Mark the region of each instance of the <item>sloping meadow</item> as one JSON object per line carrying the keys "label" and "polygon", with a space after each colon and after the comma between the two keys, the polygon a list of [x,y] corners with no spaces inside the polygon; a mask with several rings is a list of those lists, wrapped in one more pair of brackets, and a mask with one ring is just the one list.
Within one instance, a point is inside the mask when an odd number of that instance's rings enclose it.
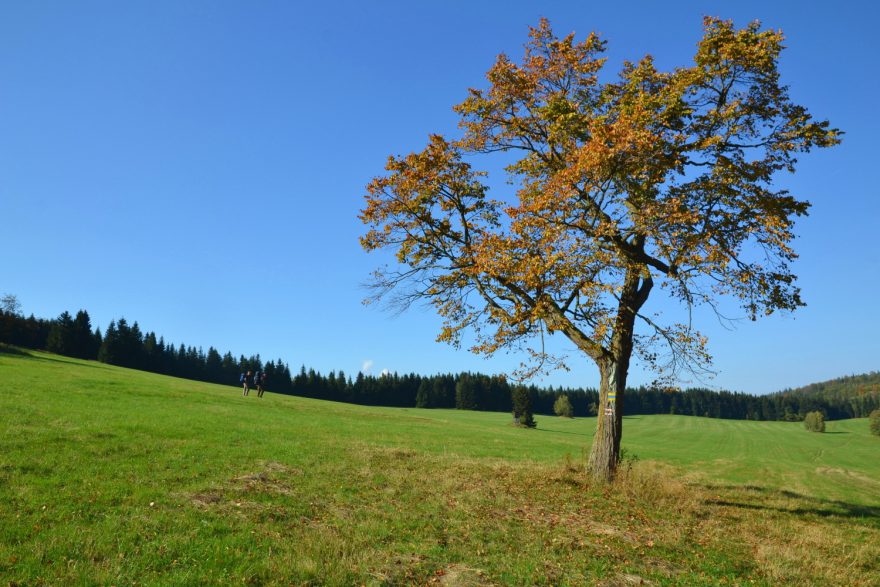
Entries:
{"label": "sloping meadow", "polygon": [[594,422],[538,417],[538,430],[512,428],[508,414],[369,408],[266,394],[265,398],[241,397],[237,390],[44,354],[0,354],[6,392],[0,396],[0,585],[52,584],[483,585],[789,585],[821,584],[872,585],[880,583],[880,477],[876,462],[877,439],[868,436],[866,421],[829,422],[830,434],[816,435],[783,423],[738,423],[659,416],[627,419],[623,433],[628,458],[615,485],[589,485],[581,467]]}

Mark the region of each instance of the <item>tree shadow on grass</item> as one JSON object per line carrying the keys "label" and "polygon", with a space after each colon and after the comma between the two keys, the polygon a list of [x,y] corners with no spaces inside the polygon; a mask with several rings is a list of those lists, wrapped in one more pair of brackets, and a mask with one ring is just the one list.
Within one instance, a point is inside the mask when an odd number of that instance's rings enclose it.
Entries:
{"label": "tree shadow on grass", "polygon": [[38,356],[25,351],[21,353],[27,361],[28,360],[50,362],[73,365],[80,367],[84,367],[96,369],[107,369],[107,365],[101,364],[94,364],[94,362],[86,362],[85,360],[65,357],[60,355],[50,356]]}
{"label": "tree shadow on grass", "polygon": [[0,343],[0,355],[4,354],[20,356],[25,356],[29,357],[33,356],[31,353],[24,349],[17,347],[5,344],[6,343]]}
{"label": "tree shadow on grass", "polygon": [[[550,430],[543,428],[539,427],[535,429],[542,432],[545,432],[559,434],[566,434],[580,436],[589,438],[593,438],[593,432],[574,432],[559,430]],[[639,420],[642,418],[639,416],[624,416],[623,419],[626,420]],[[579,418],[585,420],[589,418],[595,418],[595,416],[588,416]]]}
{"label": "tree shadow on grass", "polygon": [[[842,501],[821,499],[786,490],[775,489],[753,485],[711,484],[701,484],[706,489],[713,492],[723,491],[728,494],[706,500],[706,504],[752,510],[769,511],[795,515],[813,515],[821,517],[838,517],[856,519],[875,528],[880,528],[880,506],[850,503]],[[799,502],[790,505],[779,503],[784,501],[789,502],[793,501]]]}
{"label": "tree shadow on grass", "polygon": [[541,432],[560,434],[564,434],[580,436],[590,438],[592,438],[593,434],[589,433],[574,432],[559,430],[549,430],[545,428],[538,427],[534,429]]}

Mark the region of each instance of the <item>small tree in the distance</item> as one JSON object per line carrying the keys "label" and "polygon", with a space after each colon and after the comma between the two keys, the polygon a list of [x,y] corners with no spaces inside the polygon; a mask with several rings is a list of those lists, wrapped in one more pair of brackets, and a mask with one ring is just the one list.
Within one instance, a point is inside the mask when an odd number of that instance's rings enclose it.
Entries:
{"label": "small tree in the distance", "polygon": [[[432,134],[424,151],[388,159],[386,174],[371,181],[361,219],[369,228],[360,241],[366,250],[392,249],[398,263],[375,272],[376,299],[388,294],[401,308],[420,301],[431,304],[445,321],[437,340],[459,345],[464,331],[475,333],[474,352],[490,355],[501,349],[526,349],[528,356],[522,377],[565,363],[544,344],[548,335],[561,334],[597,366],[600,379],[599,417],[588,466],[595,479],[610,480],[620,459],[624,397],[632,354],[671,377],[683,367],[699,372],[709,364],[705,338],[685,319],[667,319],[644,309],[654,289],[689,308],[699,303],[716,310],[719,297],[731,296],[751,319],[803,306],[790,264],[797,256],[791,246],[795,218],[806,214],[810,204],[773,185],[777,172],[794,172],[798,154],[839,143],[839,132],[791,100],[777,70],[783,35],[754,23],[738,31],[731,22],[706,17],[704,34],[691,65],[661,72],[651,56],[625,63],[616,80],[603,75],[605,41],[593,34],[578,43],[572,34],[559,39],[545,19],[532,29],[521,64],[501,54],[487,75],[489,88],[472,90],[456,108],[464,136],[454,141]],[[512,192],[490,200],[485,173],[471,167],[480,159],[498,157],[507,165]]]}
{"label": "small tree in the distance", "polygon": [[804,425],[807,430],[814,432],[825,433],[825,423],[824,414],[819,411],[813,411],[806,414],[804,421]]}
{"label": "small tree in the distance", "polygon": [[513,415],[514,423],[520,426],[531,428],[537,427],[533,415],[531,397],[527,387],[521,385],[517,385],[512,388],[511,395],[512,393]]}
{"label": "small tree in the distance", "polygon": [[871,412],[869,416],[870,426],[870,433],[876,436],[880,436],[880,409],[876,409]]}
{"label": "small tree in the distance", "polygon": [[574,412],[573,407],[567,395],[562,394],[555,400],[553,408],[555,414],[560,417],[572,418]]}

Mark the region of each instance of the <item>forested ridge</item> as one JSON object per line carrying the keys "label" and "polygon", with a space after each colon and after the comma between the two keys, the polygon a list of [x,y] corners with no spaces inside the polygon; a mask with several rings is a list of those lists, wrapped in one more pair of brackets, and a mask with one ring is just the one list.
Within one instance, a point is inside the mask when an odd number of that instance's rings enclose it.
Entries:
{"label": "forested ridge", "polygon": [[844,376],[823,382],[813,383],[802,387],[780,391],[779,394],[809,398],[817,398],[827,400],[836,400],[880,393],[880,372],[873,371],[865,374]]}
{"label": "forested ridge", "polygon": [[[55,320],[24,316],[17,312],[0,310],[0,342],[13,345],[179,377],[221,384],[239,385],[239,375],[244,372],[262,370],[268,377],[267,389],[277,393],[367,405],[401,407],[446,408],[511,412],[514,392],[528,395],[535,414],[553,414],[553,404],[560,395],[569,396],[576,417],[595,415],[599,399],[598,389],[590,388],[544,387],[512,384],[504,376],[475,373],[415,374],[349,375],[340,370],[324,374],[303,366],[294,374],[282,359],[264,361],[259,354],[235,357],[229,352],[222,354],[212,346],[207,349],[168,342],[153,331],[143,332],[137,322],[129,323],[124,317],[110,322],[105,331],[93,327],[88,313],[82,309],[74,316],[65,311]],[[799,421],[810,411],[822,411],[827,419],[865,417],[880,406],[880,373],[873,372],[863,375],[854,375],[762,396],[700,388],[677,390],[641,387],[627,389],[623,399],[624,414],[675,414],[734,419]]]}

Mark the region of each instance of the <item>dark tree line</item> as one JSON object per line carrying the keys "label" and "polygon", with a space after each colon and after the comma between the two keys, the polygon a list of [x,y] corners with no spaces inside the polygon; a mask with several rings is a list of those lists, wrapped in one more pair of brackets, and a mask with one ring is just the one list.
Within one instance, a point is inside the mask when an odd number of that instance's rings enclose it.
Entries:
{"label": "dark tree line", "polygon": [[[540,387],[510,384],[503,376],[475,373],[441,374],[426,376],[416,374],[348,375],[342,371],[332,371],[325,375],[303,366],[294,376],[283,360],[263,362],[259,355],[234,357],[229,351],[221,355],[215,347],[201,348],[168,342],[153,332],[143,332],[137,322],[130,323],[124,318],[112,321],[103,333],[92,325],[88,313],[82,309],[73,317],[66,311],[54,320],[26,317],[8,309],[0,309],[0,342],[27,348],[47,350],[59,354],[184,378],[221,384],[239,385],[239,373],[260,370],[267,374],[267,389],[277,393],[366,405],[514,412],[528,425],[527,413],[553,415],[555,401],[564,394],[571,401],[575,418],[595,415],[599,404],[598,389]],[[880,374],[872,373],[762,396],[697,388],[677,391],[643,387],[628,389],[624,397],[624,413],[628,415],[675,414],[731,419],[802,421],[809,412],[820,411],[827,420],[867,416],[880,407]]]}
{"label": "dark tree line", "polygon": [[33,314],[26,318],[22,315],[4,310],[0,310],[0,342],[31,349],[47,349],[48,337],[53,321],[39,318],[35,318]]}
{"label": "dark tree line", "polygon": [[137,322],[130,324],[124,317],[110,322],[102,336],[100,328],[93,329],[89,315],[82,309],[73,317],[66,311],[54,320],[37,319],[32,315],[27,318],[17,313],[0,310],[0,342],[27,348],[45,350],[62,355],[99,361],[115,365],[179,377],[215,383],[238,385],[240,372],[263,370],[279,393],[291,393],[293,388],[289,367],[282,360],[263,362],[259,355],[235,358],[229,351],[222,355],[213,346],[206,350],[183,344],[175,345],[153,332],[143,332]]}

